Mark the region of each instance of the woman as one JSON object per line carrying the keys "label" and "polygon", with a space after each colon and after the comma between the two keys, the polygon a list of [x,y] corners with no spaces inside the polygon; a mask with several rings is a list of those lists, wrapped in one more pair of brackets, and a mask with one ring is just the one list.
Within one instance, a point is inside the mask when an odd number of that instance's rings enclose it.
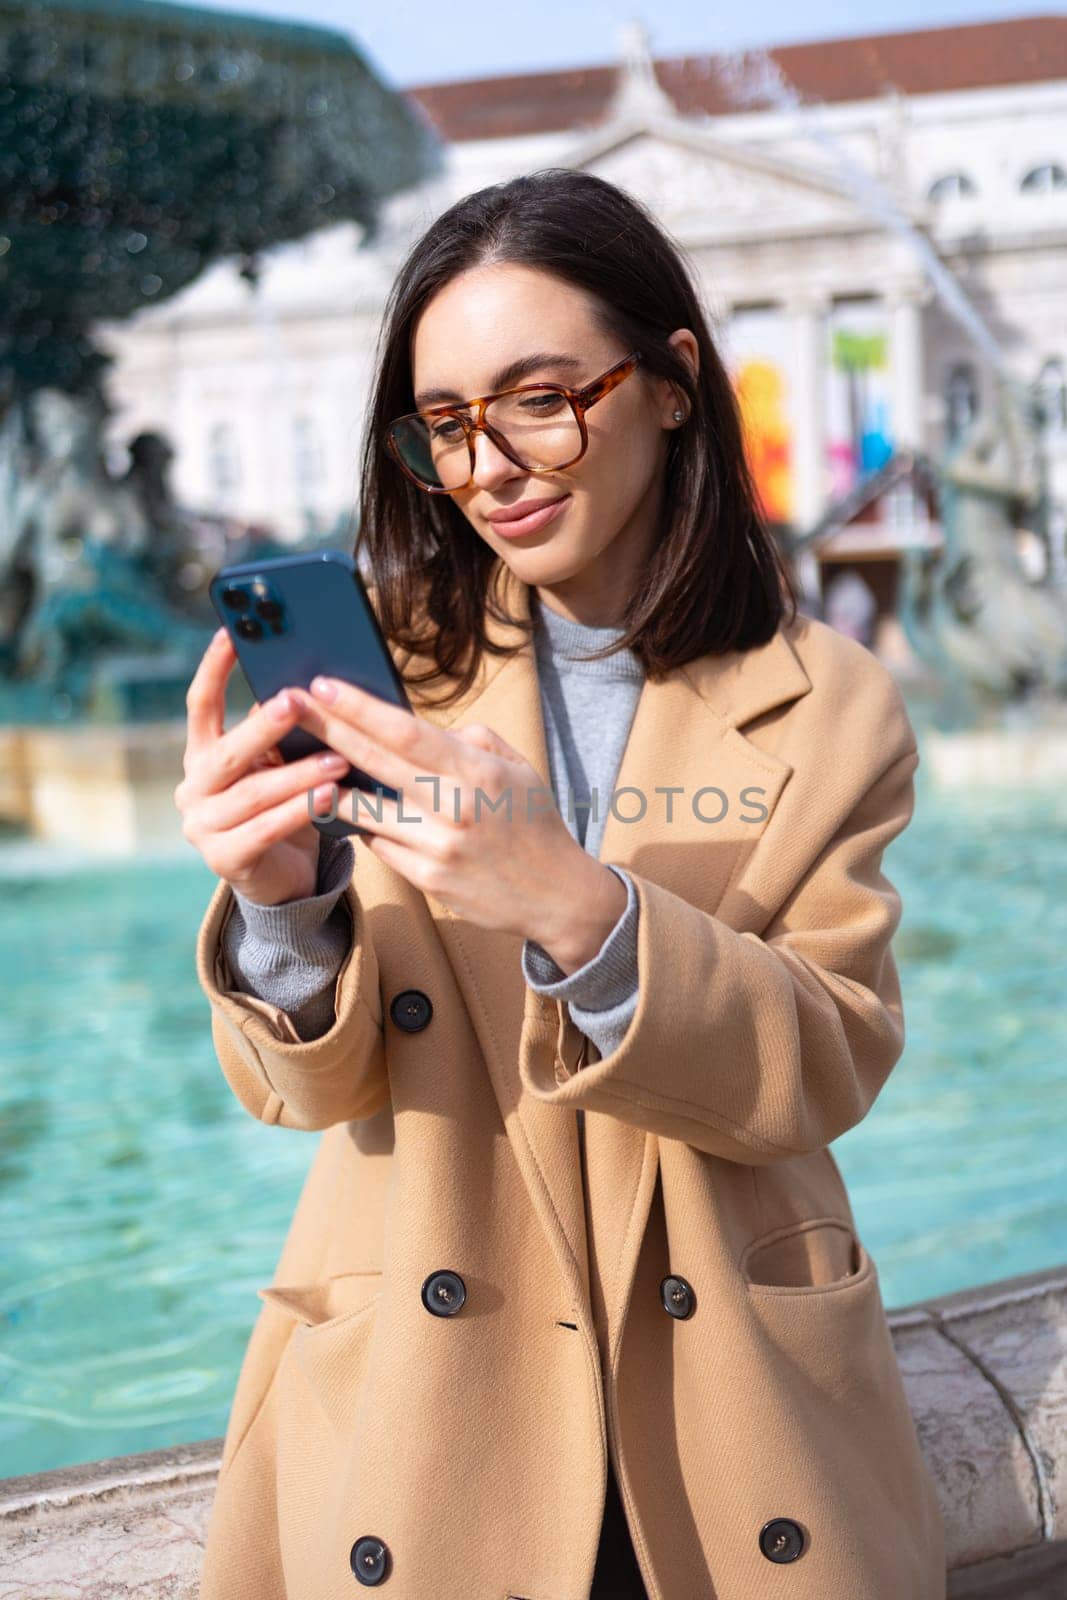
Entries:
{"label": "woman", "polygon": [[[732,392],[680,254],[647,213],[618,189],[586,173],[550,170],[471,194],[434,221],[402,267],[387,310],[364,455],[362,526],[378,614],[414,701],[415,718],[337,681],[294,692],[222,731],[230,645],[213,642],[190,685],[186,778],[175,793],[187,836],[221,878],[199,933],[197,960],[221,1067],[241,1105],[265,1123],[324,1132],[242,1366],[227,1433],[204,1565],[202,1600],[331,1600],[367,1585],[404,1600],[628,1600],[765,1600],[937,1600],[946,1592],[941,1518],[895,1362],[877,1276],[828,1145],[868,1112],[904,1045],[899,985],[890,945],[901,907],[880,860],[912,815],[916,740],[895,681],[867,650],[797,610],[755,502]],[[298,722],[403,798],[359,808],[356,848],[319,837],[306,812],[315,764],[271,765],[278,736]]]}

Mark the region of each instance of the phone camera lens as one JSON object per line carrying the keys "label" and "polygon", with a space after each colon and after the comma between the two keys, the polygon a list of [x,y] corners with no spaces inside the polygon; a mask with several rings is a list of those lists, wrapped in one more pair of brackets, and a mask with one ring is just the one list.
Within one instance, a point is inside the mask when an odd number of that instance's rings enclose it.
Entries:
{"label": "phone camera lens", "polygon": [[251,639],[261,638],[263,631],[262,625],[255,618],[242,616],[238,619],[235,625],[235,630],[242,638]]}
{"label": "phone camera lens", "polygon": [[281,607],[277,601],[271,600],[259,600],[256,608],[258,615],[266,621],[273,622],[279,619],[281,615]]}
{"label": "phone camera lens", "polygon": [[249,604],[249,597],[245,591],[239,588],[229,587],[222,591],[222,602],[229,608],[236,611],[245,611]]}

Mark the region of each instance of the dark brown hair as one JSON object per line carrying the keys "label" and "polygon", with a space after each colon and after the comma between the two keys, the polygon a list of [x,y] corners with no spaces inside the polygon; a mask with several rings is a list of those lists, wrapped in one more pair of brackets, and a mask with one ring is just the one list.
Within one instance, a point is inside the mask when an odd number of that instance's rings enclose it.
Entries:
{"label": "dark brown hair", "polygon": [[[484,651],[505,652],[485,636],[484,613],[519,626],[489,591],[489,575],[498,558],[447,495],[427,495],[412,484],[383,447],[389,421],[415,409],[409,349],[417,320],[435,294],[463,271],[488,263],[512,263],[543,270],[591,294],[601,329],[644,356],[638,373],[667,378],[689,399],[688,421],[670,434],[660,527],[621,624],[627,632],[612,649],[630,647],[652,677],[706,654],[750,648],[771,638],[782,622],[787,597],[795,617],[798,599],[789,572],[762,516],[745,454],[737,401],[680,251],[644,206],[618,187],[587,172],[551,168],[483,188],[457,202],[437,218],[412,248],[395,281],[384,314],[362,460],[361,521],[354,552],[376,587],[376,607],[386,637],[411,653],[432,657],[433,667],[410,683],[430,682],[439,673],[458,680],[446,704],[471,686]],[[682,326],[692,330],[700,347],[698,378],[667,341]]]}

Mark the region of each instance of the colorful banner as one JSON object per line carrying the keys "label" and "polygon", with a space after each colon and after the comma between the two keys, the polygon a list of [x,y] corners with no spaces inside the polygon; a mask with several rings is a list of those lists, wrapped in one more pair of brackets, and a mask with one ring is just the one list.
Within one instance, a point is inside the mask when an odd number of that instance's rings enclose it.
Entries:
{"label": "colorful banner", "polygon": [[[824,408],[827,503],[847,495],[861,479],[878,470],[893,454],[891,403],[891,349],[888,311],[878,302],[844,302],[833,305],[825,321]],[[790,522],[795,512],[796,426],[793,329],[789,315],[780,308],[736,311],[721,337],[721,348],[739,400],[745,432],[746,451],[765,515],[772,522]]]}
{"label": "colorful banner", "polygon": [[890,379],[890,335],[887,309],[880,303],[835,304],[827,321],[828,352],[827,375],[827,455],[830,472],[830,497],[836,499],[850,492],[862,478],[882,467],[893,455]]}
{"label": "colorful banner", "polygon": [[793,514],[792,352],[788,319],[776,309],[735,312],[723,341],[723,354],[738,397],[745,433],[746,452],[765,517],[772,522],[788,522]]}

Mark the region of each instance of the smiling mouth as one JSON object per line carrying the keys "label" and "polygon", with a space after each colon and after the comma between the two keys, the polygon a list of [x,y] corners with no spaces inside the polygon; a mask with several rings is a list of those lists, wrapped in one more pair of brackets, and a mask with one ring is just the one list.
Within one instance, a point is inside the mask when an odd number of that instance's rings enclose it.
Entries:
{"label": "smiling mouth", "polygon": [[538,531],[556,518],[564,506],[570,502],[571,496],[567,494],[557,499],[534,507],[520,516],[496,520],[492,518],[488,519],[495,532],[506,538],[513,538],[524,534]]}

